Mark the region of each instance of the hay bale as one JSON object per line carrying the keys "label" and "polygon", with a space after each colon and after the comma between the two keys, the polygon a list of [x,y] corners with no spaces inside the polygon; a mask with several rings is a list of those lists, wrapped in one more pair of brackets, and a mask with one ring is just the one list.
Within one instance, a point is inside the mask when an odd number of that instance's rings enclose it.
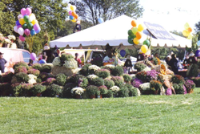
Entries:
{"label": "hay bale", "polygon": [[73,76],[71,75],[76,74],[81,70],[79,68],[75,69],[67,69],[66,67],[60,66],[54,66],[52,69],[52,74],[54,75],[58,75],[56,74],[62,73],[66,75],[67,76]]}

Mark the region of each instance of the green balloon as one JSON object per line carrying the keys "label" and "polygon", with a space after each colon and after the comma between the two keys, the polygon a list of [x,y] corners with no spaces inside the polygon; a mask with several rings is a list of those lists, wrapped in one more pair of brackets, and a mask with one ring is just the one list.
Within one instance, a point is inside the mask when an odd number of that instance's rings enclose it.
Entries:
{"label": "green balloon", "polygon": [[27,29],[28,27],[29,26],[25,23],[22,27],[24,28],[22,29]]}
{"label": "green balloon", "polygon": [[128,42],[131,44],[133,44],[133,38],[128,38]]}
{"label": "green balloon", "polygon": [[135,35],[131,35],[131,37],[129,34],[128,38],[130,38],[134,39],[136,36]]}
{"label": "green balloon", "polygon": [[150,41],[149,40],[145,40],[143,43],[143,44],[148,46],[149,48],[150,46]]}
{"label": "green balloon", "polygon": [[28,25],[27,25],[29,30],[32,30],[33,28],[33,24],[32,23],[28,23]]}
{"label": "green balloon", "polygon": [[128,34],[129,36],[133,36],[134,35],[131,29],[130,31],[129,29]]}
{"label": "green balloon", "polygon": [[29,21],[29,16],[27,15],[24,16],[24,20],[27,24]]}

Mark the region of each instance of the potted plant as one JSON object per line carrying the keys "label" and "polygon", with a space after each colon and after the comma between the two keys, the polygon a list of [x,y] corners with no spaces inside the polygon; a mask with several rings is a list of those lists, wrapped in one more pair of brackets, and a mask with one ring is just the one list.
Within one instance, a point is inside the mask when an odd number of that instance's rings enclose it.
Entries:
{"label": "potted plant", "polygon": [[137,88],[139,88],[140,85],[144,83],[140,80],[141,79],[135,78],[132,83],[133,86]]}
{"label": "potted plant", "polygon": [[129,92],[129,96],[138,96],[138,93],[137,88],[134,87],[130,84],[129,84],[124,85],[128,88]]}
{"label": "potted plant", "polygon": [[28,72],[28,74],[32,74],[38,77],[40,75],[40,71],[36,69],[29,69]]}
{"label": "potted plant", "polygon": [[130,75],[126,74],[123,75],[124,80],[126,83],[130,83],[132,79]]}
{"label": "potted plant", "polygon": [[99,93],[100,97],[101,99],[103,94],[104,95],[107,94],[108,90],[109,89],[105,86],[101,86],[99,87],[100,95]]}
{"label": "potted plant", "polygon": [[92,64],[87,64],[83,66],[80,71],[80,74],[86,76],[89,74],[89,66]]}
{"label": "potted plant", "polygon": [[58,74],[56,77],[56,81],[58,85],[63,86],[64,86],[67,80],[67,76],[64,74]]}
{"label": "potted plant", "polygon": [[186,80],[184,84],[186,88],[188,93],[193,93],[194,88],[196,87],[195,83],[191,80]]}
{"label": "potted plant", "polygon": [[101,70],[97,70],[96,73],[97,76],[104,79],[105,78],[109,77],[110,75],[110,71],[106,69],[99,69]]}
{"label": "potted plant", "polygon": [[109,89],[114,93],[112,94],[116,96],[114,97],[118,96],[118,93],[120,89],[118,86],[114,86]]}
{"label": "potted plant", "polygon": [[135,69],[139,72],[146,68],[147,66],[143,63],[137,62],[134,66]]}
{"label": "potted plant", "polygon": [[44,92],[46,90],[46,86],[44,86],[40,84],[38,84],[34,85],[34,87],[32,88],[32,92],[34,96],[36,96],[40,97],[43,91]]}
{"label": "potted plant", "polygon": [[115,84],[113,80],[107,79],[104,80],[104,85],[109,89],[115,85],[113,84]]}
{"label": "potted plant", "polygon": [[97,94],[98,88],[97,86],[91,85],[87,87],[86,90],[87,93],[91,99],[96,98],[95,95]]}
{"label": "potted plant", "polygon": [[150,70],[152,71],[147,71],[146,76],[146,81],[149,82],[152,80],[156,80],[158,75],[158,72],[155,70]]}
{"label": "potted plant", "polygon": [[94,79],[90,79],[89,82],[92,86],[93,85],[100,87],[98,86],[103,86],[104,84],[104,80],[101,78],[96,78]]}
{"label": "potted plant", "polygon": [[158,94],[158,93],[162,87],[162,83],[158,81],[154,80],[153,80],[151,81],[150,82],[150,89],[154,91],[154,94]]}
{"label": "potted plant", "polygon": [[40,71],[42,70],[42,68],[41,64],[37,63],[35,64],[33,64],[32,68]]}
{"label": "potted plant", "polygon": [[120,66],[116,66],[115,68],[111,69],[111,74],[114,76],[122,76],[124,72],[123,68]]}
{"label": "potted plant", "polygon": [[146,78],[147,74],[147,72],[143,71],[139,72],[136,74],[136,77],[144,82],[147,82]]}
{"label": "potted plant", "polygon": [[31,89],[33,88],[33,84],[22,83],[21,85],[21,89],[19,94],[22,96],[31,96]]}
{"label": "potted plant", "polygon": [[113,76],[111,79],[113,80],[116,86],[121,87],[124,83],[123,79],[121,77],[117,76]]}
{"label": "potted plant", "polygon": [[101,68],[95,65],[90,65],[88,68],[89,74],[95,74],[96,71],[101,69]]}
{"label": "potted plant", "polygon": [[185,81],[184,82],[184,77],[183,77],[180,75],[174,75],[171,80],[172,82],[178,84],[182,84],[183,85]]}
{"label": "potted plant", "polygon": [[82,97],[81,96],[84,92],[85,90],[82,88],[80,87],[76,87],[71,90],[72,95],[75,95],[77,99],[81,99]]}
{"label": "potted plant", "polygon": [[20,67],[16,67],[15,70],[15,74],[22,72],[26,74],[28,73],[26,72],[28,72],[26,67],[24,66],[18,66]]}
{"label": "potted plant", "polygon": [[60,97],[58,96],[62,93],[63,87],[55,84],[54,84],[47,86],[47,89],[43,92],[43,96],[52,97]]}

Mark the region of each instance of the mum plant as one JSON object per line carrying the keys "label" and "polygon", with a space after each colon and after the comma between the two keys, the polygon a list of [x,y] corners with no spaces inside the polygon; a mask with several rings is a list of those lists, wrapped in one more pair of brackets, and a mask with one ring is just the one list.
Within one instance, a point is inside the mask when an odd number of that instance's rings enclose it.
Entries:
{"label": "mum plant", "polygon": [[162,87],[162,83],[156,80],[152,80],[151,82],[150,80],[150,89],[154,91],[159,91]]}
{"label": "mum plant", "polygon": [[136,78],[135,78],[132,83],[133,86],[137,88],[139,88],[139,86],[143,83],[140,79]]}
{"label": "mum plant", "polygon": [[64,86],[67,80],[67,76],[64,74],[58,74],[56,77],[56,81],[58,85]]}
{"label": "mum plant", "polygon": [[136,74],[136,77],[144,82],[148,81],[146,80],[147,72],[143,71],[139,72]]}
{"label": "mum plant", "polygon": [[56,84],[54,84],[47,86],[47,89],[43,92],[43,96],[54,97],[57,95],[60,95],[62,93],[63,87]]}
{"label": "mum plant", "polygon": [[36,95],[41,93],[45,91],[46,90],[46,86],[39,84],[37,84],[33,86],[32,91],[33,95]]}
{"label": "mum plant", "polygon": [[104,85],[109,89],[115,85],[113,84],[115,84],[113,80],[107,79],[104,80]]}
{"label": "mum plant", "polygon": [[101,78],[94,78],[96,79],[91,79],[89,80],[89,84],[94,85],[100,87],[98,86],[103,86],[104,84],[104,80]]}
{"label": "mum plant", "polygon": [[138,96],[137,88],[134,87],[130,84],[129,84],[124,85],[128,88],[129,92],[129,96]]}
{"label": "mum plant", "polygon": [[87,64],[83,66],[80,71],[80,74],[86,76],[89,74],[89,66],[92,64]]}
{"label": "mum plant", "polygon": [[121,77],[117,76],[114,76],[110,79],[113,80],[116,86],[121,87],[124,83],[123,79]]}
{"label": "mum plant", "polygon": [[184,82],[184,77],[183,77],[180,75],[174,75],[171,80],[172,82],[178,84],[182,84],[183,85],[185,81]]}
{"label": "mum plant", "polygon": [[26,67],[24,66],[20,66],[15,68],[15,73],[17,73],[22,72],[27,74],[27,72],[28,72]]}
{"label": "mum plant", "polygon": [[119,76],[123,75],[124,71],[122,67],[120,66],[116,66],[115,68],[111,69],[111,74],[114,76]]}
{"label": "mum plant", "polygon": [[0,82],[3,82],[1,83],[6,82],[10,82],[10,81],[12,78],[14,74],[11,72],[7,72],[3,75],[0,75]]}
{"label": "mum plant", "polygon": [[194,82],[191,80],[186,80],[184,84],[186,88],[188,93],[192,91],[196,86]]}
{"label": "mum plant", "polygon": [[29,79],[28,75],[26,73],[20,72],[21,73],[17,73],[15,76],[17,80],[19,83],[23,82],[28,83]]}
{"label": "mum plant", "polygon": [[135,70],[136,69],[138,70],[136,71],[141,71],[147,67],[144,63],[138,62],[134,65]]}
{"label": "mum plant", "polygon": [[146,75],[146,79],[149,83],[151,80],[156,80],[158,75],[158,72],[155,70],[150,70],[152,71],[147,71]]}
{"label": "mum plant", "polygon": [[128,74],[124,74],[123,77],[125,82],[130,82],[132,79],[130,75]]}
{"label": "mum plant", "polygon": [[106,69],[99,69],[101,70],[97,70],[96,73],[97,76],[103,78],[103,79],[109,77],[110,75],[110,71]]}
{"label": "mum plant", "polygon": [[100,86],[99,88],[100,94],[107,94],[108,90],[109,89],[105,86]]}
{"label": "mum plant", "polygon": [[40,71],[42,70],[42,65],[38,63],[34,64],[33,64],[32,68]]}
{"label": "mum plant", "polygon": [[28,72],[28,74],[32,74],[38,77],[40,75],[40,71],[36,69],[29,69]]}
{"label": "mum plant", "polygon": [[79,87],[76,87],[72,89],[71,92],[72,94],[81,95],[83,94],[85,90],[83,88]]}
{"label": "mum plant", "polygon": [[91,85],[87,87],[86,90],[87,94],[90,96],[95,96],[97,94],[98,88],[97,86]]}
{"label": "mum plant", "polygon": [[56,81],[56,79],[54,78],[47,78],[46,83],[48,85],[54,84]]}
{"label": "mum plant", "polygon": [[49,73],[51,72],[52,67],[49,65],[43,65],[40,71],[42,72]]}
{"label": "mum plant", "polygon": [[13,67],[14,70],[20,66],[22,66],[26,67],[27,71],[29,69],[29,65],[28,67],[27,63],[23,62],[17,62]]}

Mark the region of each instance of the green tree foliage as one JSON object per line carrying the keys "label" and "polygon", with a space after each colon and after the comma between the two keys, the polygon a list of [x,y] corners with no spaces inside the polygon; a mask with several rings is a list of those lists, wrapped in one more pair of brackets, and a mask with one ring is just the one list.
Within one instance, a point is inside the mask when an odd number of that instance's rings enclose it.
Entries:
{"label": "green tree foliage", "polygon": [[83,19],[91,22],[95,25],[98,24],[98,18],[103,18],[104,21],[109,20],[122,15],[124,14],[129,16],[132,17],[137,18],[141,16],[142,16],[143,10],[143,9],[139,4],[139,0],[81,0],[79,1],[75,0],[71,0],[71,4],[76,5],[77,9],[76,11],[78,15],[82,17]]}

